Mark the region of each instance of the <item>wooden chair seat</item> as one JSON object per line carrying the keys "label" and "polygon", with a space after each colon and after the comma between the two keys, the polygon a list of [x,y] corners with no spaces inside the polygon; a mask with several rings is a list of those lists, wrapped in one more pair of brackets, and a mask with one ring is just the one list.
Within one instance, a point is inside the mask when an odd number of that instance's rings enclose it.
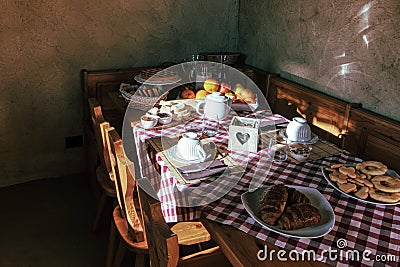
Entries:
{"label": "wooden chair seat", "polygon": [[178,244],[181,245],[192,245],[201,243],[206,242],[211,240],[211,236],[201,222],[180,222],[171,227],[171,231],[175,233],[178,237]]}
{"label": "wooden chair seat", "polygon": [[146,240],[142,241],[136,241],[132,238],[132,234],[129,230],[127,220],[123,217],[120,206],[116,206],[114,209],[113,214],[113,218],[116,229],[118,231],[119,235],[123,241],[127,246],[128,249],[133,252],[143,254],[148,254],[148,247],[147,242]]}
{"label": "wooden chair seat", "polygon": [[[151,265],[156,267],[173,266],[189,266],[193,267],[200,266],[232,266],[229,262],[218,246],[187,255],[181,257],[180,252],[179,245],[183,243],[188,244],[193,244],[195,240],[205,241],[210,240],[209,234],[201,222],[184,222],[176,224],[173,228],[176,232],[166,223],[164,217],[162,216],[161,203],[158,199],[155,199],[156,195],[147,178],[137,179],[137,189],[139,196],[141,207],[143,220],[145,228],[147,241],[149,248],[149,254]],[[188,233],[194,231],[194,234]],[[181,235],[181,238],[177,235]]]}

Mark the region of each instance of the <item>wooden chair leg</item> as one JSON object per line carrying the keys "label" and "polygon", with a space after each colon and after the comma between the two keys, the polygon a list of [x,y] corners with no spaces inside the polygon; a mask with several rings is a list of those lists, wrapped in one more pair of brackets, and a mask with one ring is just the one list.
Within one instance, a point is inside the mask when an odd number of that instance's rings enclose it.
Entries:
{"label": "wooden chair leg", "polygon": [[122,241],[120,241],[118,247],[114,260],[113,265],[111,266],[116,267],[120,267],[124,258],[124,257],[126,253],[126,248]]}
{"label": "wooden chair leg", "polygon": [[99,229],[100,222],[106,205],[108,196],[107,195],[103,193],[101,197],[99,205],[97,211],[94,223],[92,229],[92,230],[94,233],[98,231]]}
{"label": "wooden chair leg", "polygon": [[145,267],[146,260],[145,259],[145,254],[136,254],[135,257],[135,267]]}
{"label": "wooden chair leg", "polygon": [[111,219],[110,230],[109,235],[109,239],[107,251],[106,260],[106,267],[112,267],[113,262],[114,258],[115,244],[116,246],[117,237],[116,228],[113,219]]}

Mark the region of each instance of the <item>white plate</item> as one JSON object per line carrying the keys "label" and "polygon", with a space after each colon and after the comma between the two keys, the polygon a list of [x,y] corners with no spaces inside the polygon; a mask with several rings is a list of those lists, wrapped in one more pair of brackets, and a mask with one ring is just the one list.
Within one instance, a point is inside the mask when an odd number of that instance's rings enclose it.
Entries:
{"label": "white plate", "polygon": [[302,238],[317,238],[325,235],[331,231],[335,222],[335,218],[333,210],[331,206],[324,196],[316,189],[312,188],[297,186],[287,186],[297,190],[302,193],[310,199],[312,205],[320,211],[321,219],[319,223],[315,225],[303,228],[292,230],[283,230],[276,226],[266,224],[258,215],[258,204],[261,196],[265,189],[270,187],[265,187],[259,188],[252,192],[245,192],[241,197],[243,205],[252,218],[262,225],[265,228],[272,231],[289,237]]}
{"label": "white plate", "polygon": [[[199,159],[194,160],[190,160],[184,159],[184,158],[179,152],[177,149],[177,145],[174,145],[174,146],[167,150],[168,155],[171,159],[180,163],[190,164],[204,162]],[[214,160],[216,153],[216,147],[214,143],[210,140],[208,140],[209,142],[204,143],[204,140],[207,140],[205,139],[202,140],[203,144],[203,147],[207,155],[206,159],[204,161]]]}
{"label": "white plate", "polygon": [[165,85],[174,84],[182,80],[178,77],[174,79],[169,80],[157,81],[157,77],[152,78],[151,76],[148,80],[141,78],[140,73],[133,78],[138,82],[143,84],[152,85]]}
{"label": "white plate", "polygon": [[[390,203],[386,203],[382,202],[369,198],[365,199],[361,199],[351,194],[346,193],[340,189],[339,189],[337,185],[329,179],[329,172],[326,171],[325,168],[330,166],[322,166],[321,169],[324,177],[328,182],[331,185],[337,190],[341,193],[351,198],[353,198],[358,200],[362,202],[369,203],[377,205],[396,205],[400,204],[400,202]],[[400,176],[393,170],[388,170],[385,175],[387,175],[395,177],[400,178]],[[355,164],[345,164],[346,167],[355,167]]]}
{"label": "white plate", "polygon": [[[316,134],[312,133],[311,134],[311,140],[306,142],[307,141],[302,141],[302,143],[309,144],[315,144],[319,139],[319,138]],[[286,128],[284,128],[279,131],[279,136],[285,140],[286,141],[287,139],[289,143],[294,142],[298,142],[296,141],[292,141],[289,139],[288,138],[286,134]]]}

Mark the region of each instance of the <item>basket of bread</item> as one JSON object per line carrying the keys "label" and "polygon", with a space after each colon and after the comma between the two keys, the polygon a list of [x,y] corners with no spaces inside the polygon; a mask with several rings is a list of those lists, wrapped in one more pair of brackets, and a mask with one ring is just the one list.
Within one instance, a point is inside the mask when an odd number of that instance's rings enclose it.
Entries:
{"label": "basket of bread", "polygon": [[364,161],[356,164],[336,164],[326,167],[322,167],[323,174],[327,181],[339,191],[351,197],[368,203],[388,205],[397,205],[400,201],[400,176],[394,171],[389,169],[382,162],[376,161]]}
{"label": "basket of bread", "polygon": [[169,91],[163,92],[159,87],[155,86],[154,87],[148,86],[143,86],[133,85],[121,83],[119,91],[120,91],[121,95],[128,103],[129,107],[135,108],[136,109],[147,110],[151,108],[160,101],[166,99]]}

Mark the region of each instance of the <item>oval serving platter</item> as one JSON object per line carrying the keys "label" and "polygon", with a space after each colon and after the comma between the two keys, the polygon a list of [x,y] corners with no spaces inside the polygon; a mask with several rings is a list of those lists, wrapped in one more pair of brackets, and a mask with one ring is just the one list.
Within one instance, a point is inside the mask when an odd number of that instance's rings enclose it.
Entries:
{"label": "oval serving platter", "polygon": [[[337,191],[349,197],[357,200],[363,202],[378,205],[384,205],[388,206],[393,205],[398,205],[400,202],[390,203],[386,203],[382,202],[372,199],[369,197],[366,199],[361,199],[351,194],[347,193],[346,193],[340,189],[339,189],[337,185],[329,179],[329,172],[326,171],[325,168],[330,166],[321,166],[321,168],[323,176],[331,186],[335,188]],[[395,177],[400,178],[400,176],[393,170],[389,170],[384,174]],[[355,167],[356,164],[344,164],[344,166],[349,167]]]}
{"label": "oval serving platter", "polygon": [[258,215],[258,204],[261,196],[265,189],[270,187],[262,187],[255,190],[255,191],[243,193],[241,197],[244,207],[251,217],[265,228],[288,237],[303,238],[317,238],[328,234],[332,229],[335,222],[335,218],[333,210],[326,198],[316,189],[307,187],[297,186],[286,186],[295,189],[302,193],[310,199],[312,205],[320,211],[321,219],[319,223],[315,225],[303,228],[292,230],[283,230],[276,226],[266,224]]}

